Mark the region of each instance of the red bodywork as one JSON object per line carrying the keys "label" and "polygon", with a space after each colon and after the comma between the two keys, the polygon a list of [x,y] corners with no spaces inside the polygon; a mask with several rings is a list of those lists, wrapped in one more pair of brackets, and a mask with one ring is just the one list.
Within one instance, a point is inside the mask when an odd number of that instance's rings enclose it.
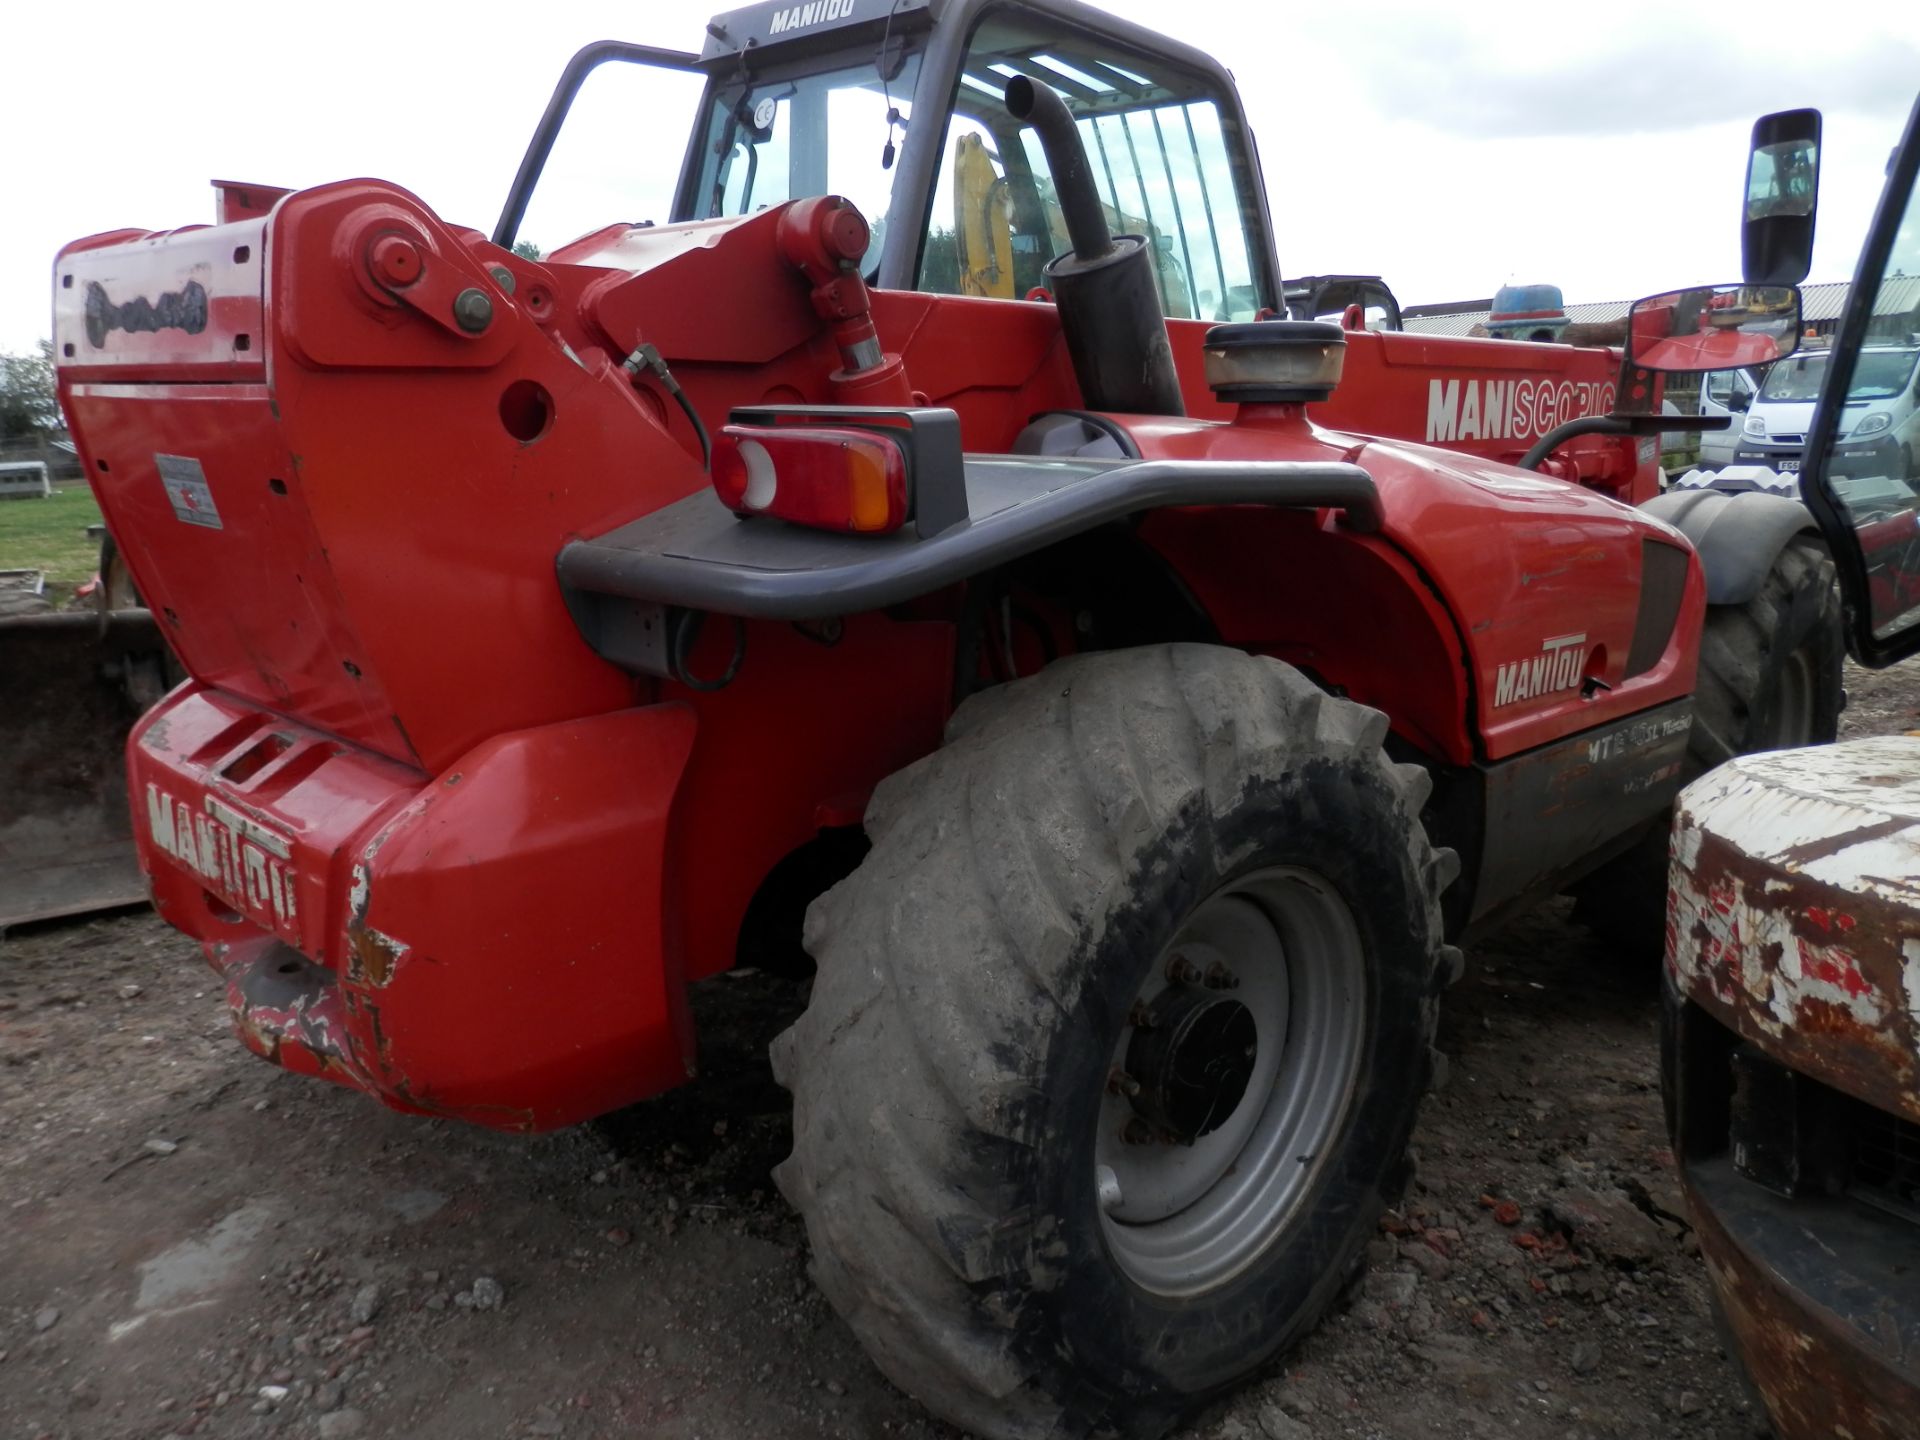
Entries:
{"label": "red bodywork", "polygon": [[[734,405],[860,403],[821,293],[780,246],[781,208],[742,220],[601,232],[534,264],[442,223],[405,191],[359,180],[285,196],[251,186],[219,227],[99,236],[64,250],[54,276],[61,398],[112,531],[192,678],[137,727],[128,754],[143,857],[161,913],[207,948],[247,1044],[282,1064],[358,1086],[397,1106],[517,1129],[566,1125],[677,1084],[694,1062],[682,984],[733,965],[744,912],[771,869],[828,826],[856,822],[876,782],[936,747],[953,704],[962,596],[940,592],[905,610],[849,616],[833,645],[790,625],[754,622],[738,680],[711,694],[626,673],[590,650],[569,616],[553,571],[560,547],[651,512],[707,484],[691,427],[655,385],[634,382],[618,362],[644,340],[658,348],[713,432]],[[1387,517],[1379,533],[1357,534],[1328,513],[1240,506],[1161,509],[1137,526],[1228,643],[1281,657],[1389,715],[1400,738],[1442,766],[1495,761],[1690,694],[1704,586],[1691,559],[1666,642],[1629,676],[1648,545],[1686,548],[1676,533],[1628,507],[1656,488],[1650,443],[1588,436],[1559,453],[1560,479],[1504,467],[1560,420],[1614,409],[1615,356],[1605,351],[1394,334],[1350,334],[1342,385],[1307,421],[1283,406],[1234,414],[1202,379],[1202,322],[1168,326],[1191,418],[1120,417],[1148,458],[1354,460],[1373,474]],[[871,315],[896,389],[958,412],[968,451],[1005,452],[1034,413],[1081,403],[1054,310],[1046,304],[877,291]],[[1612,687],[1537,686],[1544,644],[1575,638],[1585,657],[1572,673]],[[204,297],[204,322],[153,329],[130,302],[188,296]],[[448,307],[468,290],[486,297],[492,323],[467,334]],[[713,625],[694,654],[694,674],[719,672],[728,627]],[[418,268],[433,280],[401,300],[377,282]],[[1039,647],[1001,637],[1021,672],[1044,663]],[[1065,649],[1074,631],[1066,612],[1046,619]],[[1536,680],[1509,694],[1503,666]]]}

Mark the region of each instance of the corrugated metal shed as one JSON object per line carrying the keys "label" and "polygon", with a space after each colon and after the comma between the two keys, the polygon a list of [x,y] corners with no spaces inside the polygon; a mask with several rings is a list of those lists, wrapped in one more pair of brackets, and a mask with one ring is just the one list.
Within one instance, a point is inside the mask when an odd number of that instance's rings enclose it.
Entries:
{"label": "corrugated metal shed", "polygon": [[[1851,282],[1824,282],[1802,286],[1802,316],[1806,325],[1829,325],[1840,317]],[[1478,310],[1447,315],[1407,318],[1404,328],[1411,332],[1463,337],[1488,320],[1489,311]],[[1883,283],[1875,308],[1875,314],[1896,314],[1920,308],[1920,276],[1893,278]],[[1631,301],[1610,301],[1566,306],[1569,318],[1575,324],[1596,323],[1619,319],[1627,313]]]}

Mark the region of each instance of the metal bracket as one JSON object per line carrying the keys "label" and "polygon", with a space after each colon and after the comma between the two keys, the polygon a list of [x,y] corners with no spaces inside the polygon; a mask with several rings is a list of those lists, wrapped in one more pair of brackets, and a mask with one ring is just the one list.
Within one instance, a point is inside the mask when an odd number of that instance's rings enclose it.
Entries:
{"label": "metal bracket", "polygon": [[577,621],[594,649],[605,658],[631,672],[670,680],[673,676],[667,606],[652,602],[609,595],[569,592]]}

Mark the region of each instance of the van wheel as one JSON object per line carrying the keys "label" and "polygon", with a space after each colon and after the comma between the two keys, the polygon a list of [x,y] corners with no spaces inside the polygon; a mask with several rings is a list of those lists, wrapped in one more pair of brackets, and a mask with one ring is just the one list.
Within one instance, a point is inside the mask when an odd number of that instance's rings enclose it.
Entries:
{"label": "van wheel", "polygon": [[809,1010],[772,1048],[776,1077],[795,1094],[795,1148],[775,1178],[806,1221],[816,1281],[889,1378],[945,1419],[986,1437],[1152,1435],[1260,1370],[1312,1324],[1359,1266],[1380,1212],[1405,1185],[1407,1141],[1432,1070],[1437,995],[1460,961],[1442,942],[1439,897],[1458,862],[1429,845],[1418,817],[1430,781],[1423,770],[1386,759],[1384,716],[1326,695],[1286,665],[1213,646],[1176,645],[1072,658],[962,705],[943,749],[881,785],[866,816],[874,848],[855,874],[814,904],[807,930],[819,972]]}

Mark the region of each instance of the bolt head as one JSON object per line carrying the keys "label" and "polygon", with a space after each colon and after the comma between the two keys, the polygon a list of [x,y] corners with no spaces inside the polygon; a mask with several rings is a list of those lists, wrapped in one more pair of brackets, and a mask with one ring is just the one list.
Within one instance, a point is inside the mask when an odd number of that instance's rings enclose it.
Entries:
{"label": "bolt head", "polygon": [[1129,1145],[1141,1145],[1151,1143],[1155,1137],[1153,1127],[1143,1118],[1136,1116],[1130,1118],[1122,1128],[1120,1136],[1122,1143]]}
{"label": "bolt head", "polygon": [[420,278],[424,268],[424,261],[416,245],[402,236],[389,234],[375,241],[369,257],[373,276],[378,283],[391,288],[403,288],[412,284]]}
{"label": "bolt head", "polygon": [[453,316],[460,329],[471,334],[477,334],[485,330],[491,322],[493,315],[492,302],[483,291],[476,288],[469,288],[460,292],[453,302]]}
{"label": "bolt head", "polygon": [[497,265],[490,268],[489,273],[491,277],[495,282],[506,294],[511,295],[515,293],[517,282],[513,272],[506,267]]}

